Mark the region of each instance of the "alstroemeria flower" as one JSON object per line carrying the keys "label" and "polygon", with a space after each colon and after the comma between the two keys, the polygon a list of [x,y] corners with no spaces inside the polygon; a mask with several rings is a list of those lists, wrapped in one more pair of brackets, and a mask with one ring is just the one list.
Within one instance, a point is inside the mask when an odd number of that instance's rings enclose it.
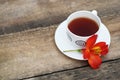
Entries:
{"label": "alstroemeria flower", "polygon": [[84,60],[85,59],[87,59],[90,66],[94,69],[95,69],[99,68],[102,62],[101,58],[100,57],[100,56],[105,55],[108,53],[108,45],[104,42],[100,42],[96,43],[97,37],[99,36],[96,35],[95,35],[91,36],[91,37],[87,39],[86,44],[84,49],[71,50],[67,50],[63,52],[74,52],[75,51],[83,53]]}
{"label": "alstroemeria flower", "polygon": [[87,59],[90,66],[94,69],[100,68],[98,67],[101,65],[102,61],[100,57],[102,55],[106,55],[108,52],[108,45],[104,42],[100,42],[96,43],[97,35],[94,35],[89,38],[88,39],[86,42],[86,45],[84,49],[82,49],[82,51],[84,59]]}

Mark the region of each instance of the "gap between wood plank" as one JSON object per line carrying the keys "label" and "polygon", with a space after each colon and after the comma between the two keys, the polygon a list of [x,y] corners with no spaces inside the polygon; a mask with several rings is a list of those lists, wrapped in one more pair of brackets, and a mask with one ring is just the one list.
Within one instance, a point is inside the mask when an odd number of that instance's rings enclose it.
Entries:
{"label": "gap between wood plank", "polygon": [[[89,65],[85,65],[85,66],[78,67],[69,69],[57,71],[44,74],[40,75],[37,75],[33,76],[20,79],[18,80],[21,80],[33,78],[40,77],[53,74],[56,73],[63,72],[71,70],[73,70],[81,68],[90,67]],[[104,61],[103,60],[102,64],[105,63],[112,62],[118,60],[120,60],[120,58],[118,58],[116,59]]]}

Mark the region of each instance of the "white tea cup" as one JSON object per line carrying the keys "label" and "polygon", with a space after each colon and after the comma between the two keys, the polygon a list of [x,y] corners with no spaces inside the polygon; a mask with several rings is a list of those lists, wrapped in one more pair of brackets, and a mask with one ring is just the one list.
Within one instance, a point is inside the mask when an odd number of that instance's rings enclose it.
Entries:
{"label": "white tea cup", "polygon": [[[97,11],[95,10],[91,11],[87,11],[83,10],[84,11],[78,11],[71,14],[67,19],[67,27],[66,32],[69,39],[73,45],[80,48],[81,49],[85,47],[86,41],[88,38],[95,34],[98,34],[100,30],[100,25],[101,27],[100,23],[101,25],[101,20],[100,19],[97,15]],[[69,24],[74,20],[78,18],[87,18],[93,20],[98,26],[98,30],[94,33],[88,36],[81,36],[74,33],[70,30],[68,26],[69,26]]]}

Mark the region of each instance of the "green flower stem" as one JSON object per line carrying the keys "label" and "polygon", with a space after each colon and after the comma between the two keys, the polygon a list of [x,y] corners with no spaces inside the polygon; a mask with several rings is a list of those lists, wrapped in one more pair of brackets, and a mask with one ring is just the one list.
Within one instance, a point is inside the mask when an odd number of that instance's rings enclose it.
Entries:
{"label": "green flower stem", "polygon": [[81,52],[81,49],[76,49],[78,50],[66,50],[62,52]]}

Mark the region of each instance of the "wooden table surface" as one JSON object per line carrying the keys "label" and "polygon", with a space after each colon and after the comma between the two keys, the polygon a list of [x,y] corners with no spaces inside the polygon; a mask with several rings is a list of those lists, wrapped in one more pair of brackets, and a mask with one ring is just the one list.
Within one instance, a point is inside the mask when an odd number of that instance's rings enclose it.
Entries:
{"label": "wooden table surface", "polygon": [[[27,80],[120,80],[120,26],[120,0],[0,0],[0,80],[16,80],[20,79]],[[103,61],[103,63],[99,69],[95,70],[91,69],[88,64],[87,61],[80,61],[71,59],[63,55],[57,48],[54,41],[54,35],[55,31],[59,24],[63,21],[73,12],[81,10],[94,10],[94,9],[98,11],[98,15],[99,15],[103,23],[106,25],[110,32],[111,36],[111,43],[108,55],[104,57],[102,57]]]}

